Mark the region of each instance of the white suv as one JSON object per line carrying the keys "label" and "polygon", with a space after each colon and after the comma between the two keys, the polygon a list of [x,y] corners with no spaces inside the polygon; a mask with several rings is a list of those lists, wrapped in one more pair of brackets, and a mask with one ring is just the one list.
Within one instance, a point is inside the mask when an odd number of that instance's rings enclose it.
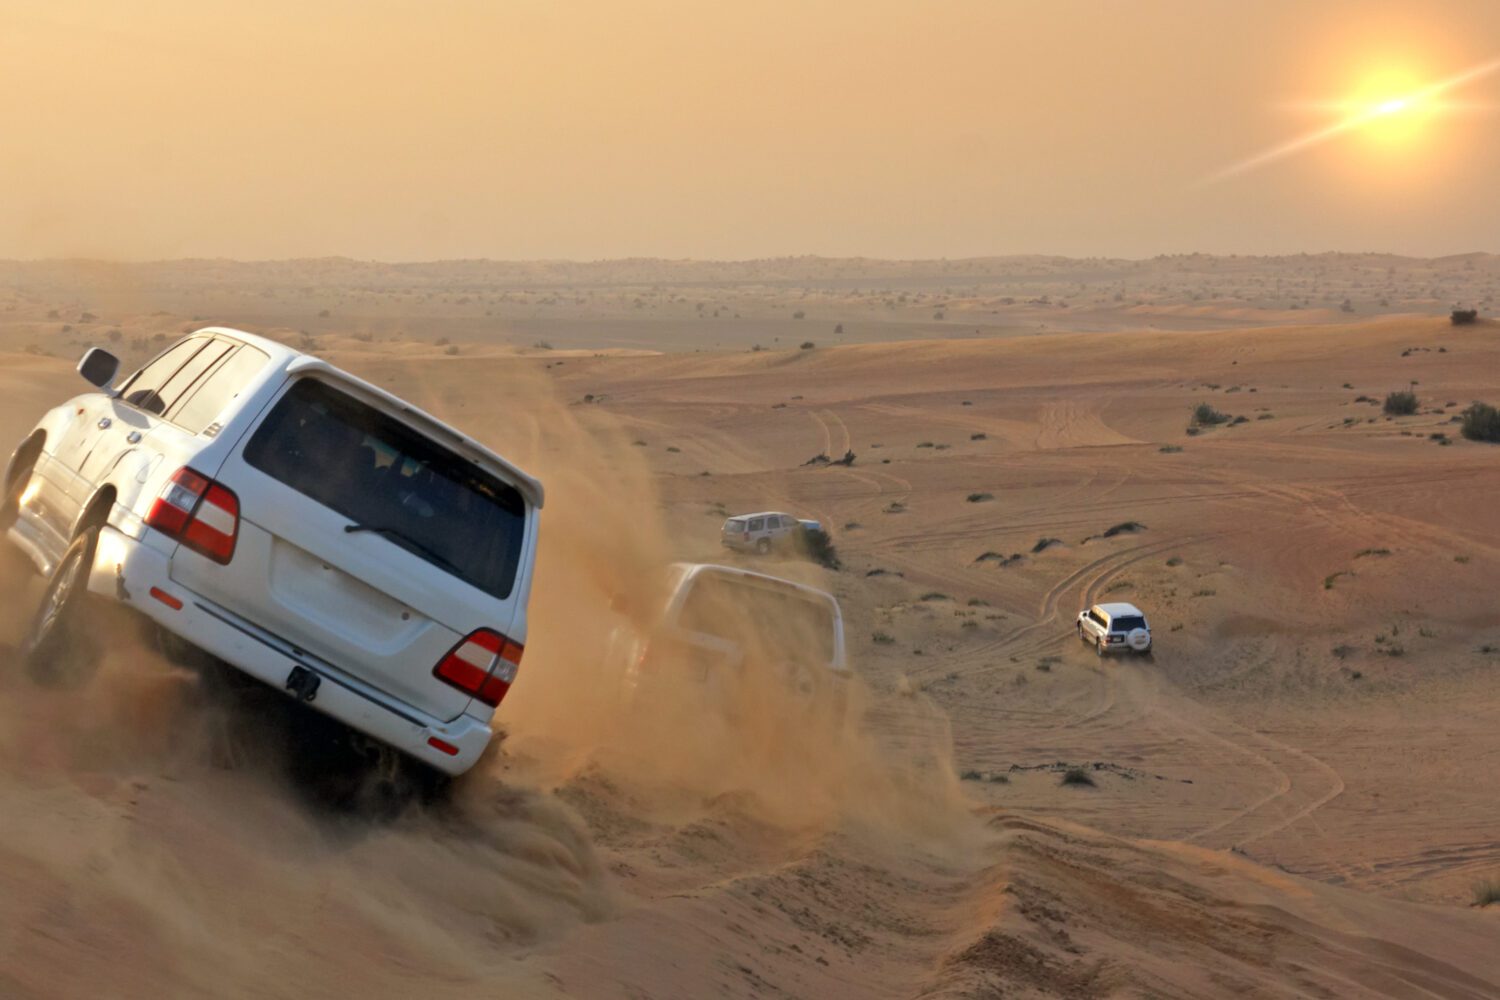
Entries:
{"label": "white suv", "polygon": [[515,679],[524,646],[543,487],[506,460],[413,406],[324,362],[260,337],[211,327],[185,337],[114,388],[118,359],[96,348],[79,363],[80,374],[104,391],[80,396],[49,412],[12,457],[0,496],[0,527],[49,580],[22,649],[32,669],[53,674],[90,662],[88,624],[80,618],[88,591],[141,613],[167,633],[447,775],[467,771],[490,742],[492,715]]}
{"label": "white suv", "polygon": [[732,687],[745,669],[781,671],[794,696],[812,708],[822,705],[841,718],[848,698],[847,686],[852,676],[847,663],[842,615],[838,601],[831,594],[793,582],[733,567],[705,564],[678,563],[671,566],[663,606],[631,617],[649,622],[643,634],[622,628],[613,638],[612,657],[623,665],[625,689],[635,696],[649,680],[670,684],[688,678],[708,686],[711,700],[720,699],[720,707],[733,712]]}
{"label": "white suv", "polygon": [[1080,613],[1077,625],[1078,635],[1084,642],[1092,642],[1100,657],[1110,652],[1130,651],[1139,654],[1146,654],[1151,651],[1152,641],[1148,624],[1143,613],[1130,603],[1106,603],[1096,605]]}
{"label": "white suv", "polygon": [[724,547],[738,551],[753,551],[763,556],[775,548],[781,548],[793,542],[800,532],[821,530],[820,522],[810,520],[800,520],[781,512],[764,512],[737,516],[727,519],[721,530],[721,542]]}

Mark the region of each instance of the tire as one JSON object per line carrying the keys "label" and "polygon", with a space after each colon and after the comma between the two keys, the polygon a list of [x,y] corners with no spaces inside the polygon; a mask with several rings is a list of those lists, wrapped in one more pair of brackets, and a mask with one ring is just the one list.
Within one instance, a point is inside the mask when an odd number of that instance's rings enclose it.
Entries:
{"label": "tire", "polygon": [[90,596],[87,587],[99,535],[99,527],[90,527],[80,533],[66,551],[48,581],[21,646],[21,653],[28,672],[38,682],[51,686],[76,687],[91,678],[97,666],[97,648],[88,632],[86,618]]}
{"label": "tire", "polygon": [[1102,638],[1095,638],[1095,647],[1096,655],[1102,659],[1105,654],[1105,646]]}
{"label": "tire", "polygon": [[769,554],[771,550],[771,544],[769,539],[761,538],[755,544],[755,552],[759,555],[764,556]]}

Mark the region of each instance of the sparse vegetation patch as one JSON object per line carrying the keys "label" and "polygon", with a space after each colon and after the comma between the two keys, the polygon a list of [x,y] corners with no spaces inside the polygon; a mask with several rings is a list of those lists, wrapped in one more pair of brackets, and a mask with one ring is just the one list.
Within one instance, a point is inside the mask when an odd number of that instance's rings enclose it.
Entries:
{"label": "sparse vegetation patch", "polygon": [[1386,397],[1383,406],[1383,412],[1390,416],[1403,416],[1416,414],[1419,406],[1418,398],[1414,392],[1407,390],[1402,390],[1389,393]]}
{"label": "sparse vegetation patch", "polygon": [[1197,405],[1193,411],[1192,420],[1192,426],[1199,428],[1227,423],[1231,419],[1229,415],[1217,410],[1210,404],[1205,402]]}
{"label": "sparse vegetation patch", "polygon": [[1461,413],[1461,433],[1466,439],[1491,443],[1500,443],[1500,408],[1476,401]]}

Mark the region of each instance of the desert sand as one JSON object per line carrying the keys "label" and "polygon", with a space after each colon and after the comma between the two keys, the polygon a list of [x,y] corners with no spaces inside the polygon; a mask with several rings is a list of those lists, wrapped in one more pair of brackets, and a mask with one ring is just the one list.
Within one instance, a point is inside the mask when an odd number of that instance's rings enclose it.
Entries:
{"label": "desert sand", "polygon": [[[8,442],[82,386],[70,369],[82,344],[104,342],[136,362],[182,330],[216,321],[287,338],[430,409],[539,474],[549,488],[527,660],[502,713],[504,750],[443,804],[380,823],[330,809],[286,767],[295,750],[264,705],[206,704],[194,679],[124,633],[81,695],[36,687],[0,652],[0,995],[713,997],[1500,996],[1500,907],[1471,905],[1474,883],[1500,877],[1500,617],[1492,586],[1500,567],[1499,449],[1459,438],[1453,418],[1474,399],[1499,402],[1500,326],[1450,327],[1437,274],[1496,273],[1495,259],[1370,264],[1380,276],[1422,274],[1389,317],[1215,304],[1172,285],[1149,307],[1114,303],[1114,270],[1089,321],[1040,304],[950,330],[948,316],[1000,293],[993,273],[976,293],[892,308],[851,298],[854,287],[898,298],[921,269],[846,265],[836,306],[817,300],[805,272],[727,275],[708,265],[622,264],[590,290],[587,266],[542,265],[469,291],[459,264],[419,292],[394,266],[369,265],[358,293],[346,262],[266,265],[193,262],[107,278],[101,265],[6,265],[0,296],[0,429]],[[679,737],[683,705],[622,708],[605,655],[613,594],[641,586],[669,559],[725,560],[716,537],[726,512],[784,508],[829,526],[844,566],[836,572],[793,558],[733,559],[832,590],[840,599],[867,710],[860,730],[768,740],[772,717],[720,745]],[[1133,600],[1152,618],[1154,658],[1100,660],[1072,634],[1077,610],[1098,599]],[[37,583],[6,568],[0,641],[15,642]],[[1306,265],[1242,260],[1259,281],[1302,281]],[[1412,386],[1420,413],[1386,419],[1378,401]],[[1186,433],[1201,402],[1241,420]],[[1342,260],[1332,296],[1368,279]],[[1052,263],[1071,282],[1096,262]],[[804,463],[853,451],[850,467]],[[1065,769],[1082,768],[1093,784],[1062,784]],[[654,284],[655,307],[629,304]]]}

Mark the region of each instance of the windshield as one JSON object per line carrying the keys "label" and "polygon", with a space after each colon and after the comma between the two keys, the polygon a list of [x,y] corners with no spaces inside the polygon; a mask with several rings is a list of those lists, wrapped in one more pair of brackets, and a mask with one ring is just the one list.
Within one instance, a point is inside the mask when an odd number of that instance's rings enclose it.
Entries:
{"label": "windshield", "polygon": [[738,644],[748,652],[791,663],[830,664],[835,654],[835,617],[831,603],[788,588],[737,579],[714,573],[700,573],[694,580],[677,618],[679,627]]}
{"label": "windshield", "polygon": [[499,599],[507,598],[514,584],[524,532],[525,502],[517,490],[397,420],[321,382],[303,378],[283,396],[251,438],[244,451],[245,462],[409,552]]}
{"label": "windshield", "polygon": [[1146,622],[1143,616],[1127,616],[1114,617],[1111,622],[1111,630],[1118,632],[1129,632],[1138,628],[1146,629]]}

